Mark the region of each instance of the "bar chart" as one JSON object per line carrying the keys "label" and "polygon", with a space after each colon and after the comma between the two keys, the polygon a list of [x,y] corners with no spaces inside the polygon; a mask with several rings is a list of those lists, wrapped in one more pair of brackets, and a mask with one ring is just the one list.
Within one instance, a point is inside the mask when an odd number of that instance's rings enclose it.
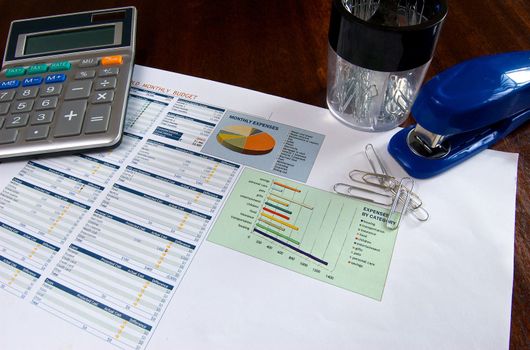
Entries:
{"label": "bar chart", "polygon": [[354,200],[255,170],[246,167],[239,178],[209,236],[208,240],[330,284],[380,300],[384,287],[397,232],[387,230],[377,215],[385,215],[386,211],[362,201]]}

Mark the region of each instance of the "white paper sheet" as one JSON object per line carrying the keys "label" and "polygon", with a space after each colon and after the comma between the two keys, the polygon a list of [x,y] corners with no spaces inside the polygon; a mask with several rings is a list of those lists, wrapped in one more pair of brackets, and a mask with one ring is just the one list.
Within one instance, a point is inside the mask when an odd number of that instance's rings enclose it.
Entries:
{"label": "white paper sheet", "polygon": [[[418,181],[416,187],[432,218],[421,224],[408,217],[402,221],[382,301],[376,301],[306,277],[206,241],[201,246],[157,327],[146,349],[241,349],[296,348],[317,349],[507,349],[509,345],[511,293],[512,287],[517,155],[487,150],[459,166],[433,179]],[[372,142],[394,175],[406,175],[386,152],[386,145],[393,132],[371,134],[354,131],[337,122],[327,110],[223,84],[137,66],[134,75],[135,81],[145,81],[189,95],[196,95],[197,100],[325,134],[325,139],[307,183],[329,191],[333,184],[347,179],[347,173],[354,168],[369,169],[362,155],[365,144]],[[115,349],[101,340],[23,300],[0,292],[0,337],[3,349]],[[4,186],[25,163],[0,164],[0,186]]]}

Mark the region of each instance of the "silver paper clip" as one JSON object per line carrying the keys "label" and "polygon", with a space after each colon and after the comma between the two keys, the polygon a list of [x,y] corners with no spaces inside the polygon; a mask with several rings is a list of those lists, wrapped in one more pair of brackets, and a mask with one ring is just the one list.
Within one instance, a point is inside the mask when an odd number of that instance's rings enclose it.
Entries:
{"label": "silver paper clip", "polygon": [[[365,155],[373,172],[369,172],[361,170],[351,170],[348,177],[354,182],[363,186],[341,183],[337,183],[333,188],[336,193],[346,196],[352,197],[390,208],[389,216],[386,224],[387,228],[394,230],[398,228],[403,216],[410,212],[418,221],[427,221],[429,218],[429,214],[425,208],[419,196],[413,192],[414,184],[414,180],[409,177],[398,179],[390,175],[381,159],[372,144],[365,145]],[[374,201],[373,197],[384,198]],[[373,189],[366,188],[366,186],[372,187]]]}
{"label": "silver paper clip", "polygon": [[[365,155],[375,174],[364,176],[363,180],[368,183],[375,184],[368,180],[366,176],[374,176],[378,180],[380,184],[386,184],[395,195],[398,181],[390,175],[380,157],[379,157],[372,144],[367,144],[365,147]],[[412,191],[410,194],[410,208],[407,208],[416,219],[420,221],[427,221],[429,218],[429,212],[422,206],[423,204],[419,196]]]}
{"label": "silver paper clip", "polygon": [[372,168],[373,172],[376,174],[387,176],[389,175],[387,170],[374,148],[372,144],[367,144],[365,147],[365,155]]}
{"label": "silver paper clip", "polygon": [[405,177],[399,183],[387,220],[386,227],[389,229],[394,230],[398,228],[400,224],[402,218],[406,213],[407,209],[408,209],[412,191],[414,186],[414,182],[411,178]]}
{"label": "silver paper clip", "polygon": [[[333,187],[334,192],[341,195],[355,198],[370,202],[376,204],[383,206],[390,207],[394,201],[394,197],[390,194],[384,193],[354,185],[343,183],[336,183]],[[375,197],[381,197],[387,201],[379,201],[369,197],[365,194],[369,194]]]}

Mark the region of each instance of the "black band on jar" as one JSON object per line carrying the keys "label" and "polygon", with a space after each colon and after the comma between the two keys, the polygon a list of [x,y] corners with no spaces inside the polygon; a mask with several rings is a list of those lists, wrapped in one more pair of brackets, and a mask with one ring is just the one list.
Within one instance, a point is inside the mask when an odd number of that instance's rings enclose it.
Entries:
{"label": "black band on jar", "polygon": [[417,25],[395,27],[372,23],[361,19],[355,16],[346,9],[342,0],[333,0],[328,37],[330,46],[340,57],[357,66],[376,71],[394,72],[409,70],[423,65],[431,60],[438,39],[443,21],[447,13],[447,5],[445,0],[425,0],[423,14],[427,20]]}

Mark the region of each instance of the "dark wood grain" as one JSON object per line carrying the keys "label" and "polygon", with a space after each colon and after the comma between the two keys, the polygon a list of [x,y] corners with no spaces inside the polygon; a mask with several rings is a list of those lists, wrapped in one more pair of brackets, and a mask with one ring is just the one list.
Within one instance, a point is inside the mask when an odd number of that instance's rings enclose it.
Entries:
{"label": "dark wood grain", "polygon": [[[214,1],[187,0],[183,1],[66,1],[2,0],[0,11],[0,41],[7,37],[9,23],[15,19],[129,5],[137,6],[139,13],[136,63],[223,82],[319,106],[325,107],[328,17],[330,10],[330,0],[324,0]],[[429,77],[463,60],[481,55],[520,50],[530,50],[530,0],[449,0],[449,14],[443,28],[437,49],[428,73]],[[515,266],[510,349],[530,349],[530,122],[493,147],[499,150],[519,153],[516,223]]]}

